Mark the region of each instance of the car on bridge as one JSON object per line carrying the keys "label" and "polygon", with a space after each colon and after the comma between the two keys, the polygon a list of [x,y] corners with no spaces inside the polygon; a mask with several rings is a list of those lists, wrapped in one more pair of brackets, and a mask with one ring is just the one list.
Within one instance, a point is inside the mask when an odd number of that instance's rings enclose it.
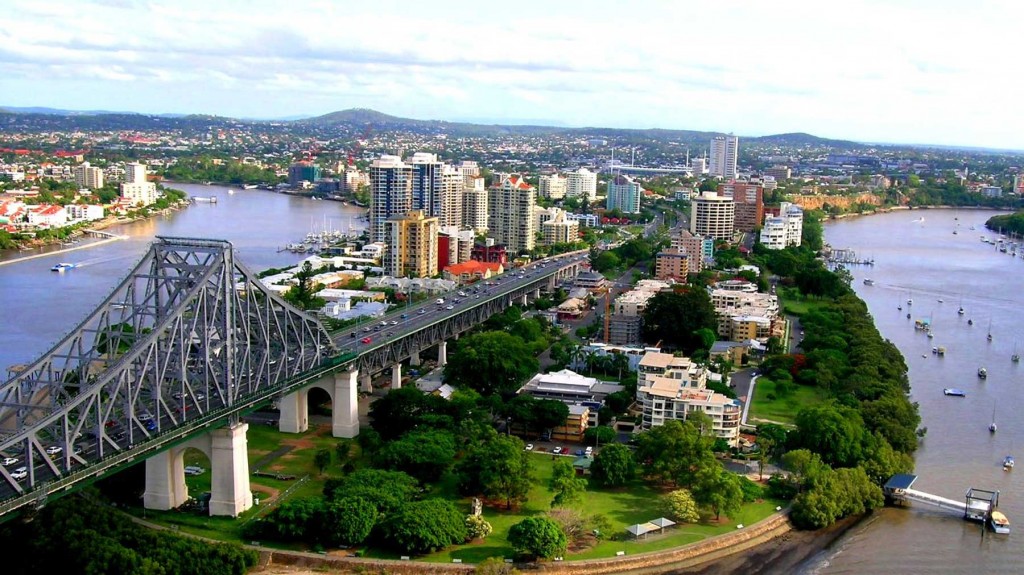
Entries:
{"label": "car on bridge", "polygon": [[364,344],[368,344],[371,343],[372,339],[369,337],[365,337],[360,341]]}
{"label": "car on bridge", "polygon": [[14,457],[4,457],[1,463],[5,466],[9,466],[18,463],[19,459]]}
{"label": "car on bridge", "polygon": [[28,474],[28,470],[27,467],[20,467],[11,472],[11,477],[17,480],[21,480],[27,478]]}

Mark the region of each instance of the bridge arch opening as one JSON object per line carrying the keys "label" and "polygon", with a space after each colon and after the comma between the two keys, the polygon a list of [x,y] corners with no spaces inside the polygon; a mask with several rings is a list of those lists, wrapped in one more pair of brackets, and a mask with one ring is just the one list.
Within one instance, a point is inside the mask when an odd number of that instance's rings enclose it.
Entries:
{"label": "bridge arch opening", "polygon": [[184,480],[187,498],[191,498],[200,501],[207,499],[212,489],[212,462],[209,446],[193,444],[176,449],[173,455],[173,464],[175,469],[181,469],[184,474]]}
{"label": "bridge arch opening", "polygon": [[334,399],[331,392],[324,388],[319,386],[313,386],[307,392],[307,407],[310,417],[315,416],[325,416],[330,417],[333,412],[333,405]]}

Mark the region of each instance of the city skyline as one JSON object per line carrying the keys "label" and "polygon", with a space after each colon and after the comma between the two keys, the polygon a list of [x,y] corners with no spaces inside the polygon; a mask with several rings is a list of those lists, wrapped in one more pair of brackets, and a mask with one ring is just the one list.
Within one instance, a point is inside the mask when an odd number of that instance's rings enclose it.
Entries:
{"label": "city skyline", "polygon": [[445,1],[418,6],[386,1],[364,6],[315,1],[276,5],[266,2],[139,2],[128,0],[39,3],[14,0],[0,29],[0,87],[5,105],[120,110],[144,113],[204,113],[243,118],[306,117],[359,106],[409,118],[493,123],[703,130],[749,136],[796,132],[856,141],[1024,149],[1024,121],[1007,115],[1020,82],[1012,77],[1014,26],[1024,8],[1008,2],[859,2],[838,8],[800,1],[769,4],[639,2],[625,14],[620,5],[603,2],[482,6]]}

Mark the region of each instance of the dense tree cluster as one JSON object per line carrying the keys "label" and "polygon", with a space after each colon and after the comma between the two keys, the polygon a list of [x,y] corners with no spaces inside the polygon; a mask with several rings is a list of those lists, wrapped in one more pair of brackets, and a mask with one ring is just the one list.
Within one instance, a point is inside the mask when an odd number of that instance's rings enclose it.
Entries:
{"label": "dense tree cluster", "polygon": [[1003,233],[1012,233],[1020,236],[1024,236],[1024,211],[1020,211],[1010,214],[993,216],[986,221],[986,227],[993,231],[1000,231]]}
{"label": "dense tree cluster", "polygon": [[[708,293],[705,289],[693,286],[676,292],[659,292],[649,300],[643,315],[643,330],[644,340],[650,343],[661,342],[665,348],[679,350],[688,355],[692,356],[699,350],[707,351],[713,343],[717,326],[717,317]],[[708,342],[701,330],[710,330],[712,340]]]}
{"label": "dense tree cluster", "polygon": [[257,564],[258,554],[234,544],[214,544],[165,532],[141,528],[126,517],[111,509],[81,497],[72,496],[50,503],[30,522],[11,522],[0,529],[0,552],[4,559],[4,572],[12,574],[49,573],[122,573],[162,575],[171,573],[185,575],[242,575]]}

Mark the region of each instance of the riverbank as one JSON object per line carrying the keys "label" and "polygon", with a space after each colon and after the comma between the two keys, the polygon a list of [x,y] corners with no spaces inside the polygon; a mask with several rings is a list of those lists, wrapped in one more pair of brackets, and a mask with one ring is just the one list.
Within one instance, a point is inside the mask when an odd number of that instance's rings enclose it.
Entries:
{"label": "riverbank", "polygon": [[922,210],[954,210],[977,211],[1014,211],[1008,208],[1001,208],[981,206],[964,206],[942,205],[927,205],[923,206],[892,206],[854,213],[845,213],[832,215],[827,219],[838,220],[890,213],[892,212]]}

